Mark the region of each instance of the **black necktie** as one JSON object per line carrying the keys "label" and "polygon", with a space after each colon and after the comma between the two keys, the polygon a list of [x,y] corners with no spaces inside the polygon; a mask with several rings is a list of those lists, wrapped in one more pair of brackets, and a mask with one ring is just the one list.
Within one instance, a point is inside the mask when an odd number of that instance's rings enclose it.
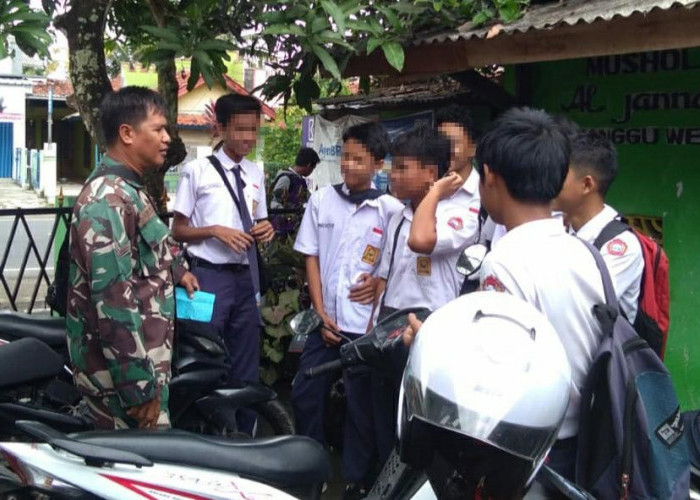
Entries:
{"label": "black necktie", "polygon": [[[253,224],[247,205],[243,189],[245,184],[241,177],[240,169],[240,165],[235,165],[232,170],[236,181],[236,186],[241,218],[244,231],[249,234]],[[256,295],[256,302],[259,301],[260,286],[259,279],[259,272],[256,247],[256,243],[253,243],[247,251],[247,254],[254,288]]]}
{"label": "black necktie", "polygon": [[332,185],[338,194],[340,196],[347,201],[354,204],[360,204],[366,200],[372,200],[377,198],[384,194],[384,193],[377,189],[373,189],[371,188],[361,192],[351,193],[345,193],[342,188],[343,188],[343,184]]}

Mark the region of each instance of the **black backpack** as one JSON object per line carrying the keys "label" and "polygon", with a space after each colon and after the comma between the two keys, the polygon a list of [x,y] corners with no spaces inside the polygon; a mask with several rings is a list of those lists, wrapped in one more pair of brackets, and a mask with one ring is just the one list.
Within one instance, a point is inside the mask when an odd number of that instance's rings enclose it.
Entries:
{"label": "black backpack", "polygon": [[601,325],[604,336],[596,353],[581,394],[576,483],[597,498],[604,499],[648,498],[677,500],[689,498],[690,465],[680,408],[669,372],[647,342],[641,338],[621,313],[609,273],[600,253],[590,243],[584,242],[594,256],[603,280],[606,303],[596,305],[593,310]]}
{"label": "black backpack", "polygon": [[70,227],[68,227],[59,251],[55,269],[54,281],[49,285],[45,299],[47,304],[53,311],[57,312],[60,316],[65,317],[67,312],[67,299],[69,283],[70,265],[70,247],[69,243]]}

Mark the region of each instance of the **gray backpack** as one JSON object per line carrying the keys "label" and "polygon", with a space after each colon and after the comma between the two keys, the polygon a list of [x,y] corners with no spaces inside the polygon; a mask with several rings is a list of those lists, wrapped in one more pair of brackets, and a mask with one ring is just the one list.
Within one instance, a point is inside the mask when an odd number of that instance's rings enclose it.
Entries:
{"label": "gray backpack", "polygon": [[602,277],[607,303],[594,306],[594,312],[601,325],[604,337],[596,353],[582,393],[576,477],[576,483],[600,499],[654,498],[659,499],[687,499],[689,492],[690,465],[680,408],[669,372],[655,353],[620,312],[610,275],[601,255],[592,245],[584,242],[594,256]]}

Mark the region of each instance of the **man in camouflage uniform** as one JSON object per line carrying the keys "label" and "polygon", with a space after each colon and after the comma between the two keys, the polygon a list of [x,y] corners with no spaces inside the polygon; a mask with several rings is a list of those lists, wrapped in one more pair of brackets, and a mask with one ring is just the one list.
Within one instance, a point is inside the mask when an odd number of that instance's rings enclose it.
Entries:
{"label": "man in camouflage uniform", "polygon": [[171,370],[171,356],[174,328],[174,283],[185,286],[191,295],[198,286],[196,279],[178,258],[179,250],[143,188],[141,178],[145,170],[162,167],[170,139],[166,130],[165,105],[158,93],[143,88],[128,87],[106,97],[101,106],[102,127],[108,147],[101,165],[93,172],[76,201],[70,231],[71,260],[67,318],[68,344],[75,382],[81,391],[97,427],[103,429],[168,426],[168,386]]}

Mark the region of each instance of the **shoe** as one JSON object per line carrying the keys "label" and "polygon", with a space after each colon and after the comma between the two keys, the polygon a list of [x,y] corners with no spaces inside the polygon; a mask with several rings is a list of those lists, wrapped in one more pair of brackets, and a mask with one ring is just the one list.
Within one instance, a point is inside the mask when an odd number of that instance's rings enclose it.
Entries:
{"label": "shoe", "polygon": [[360,500],[366,498],[367,494],[367,490],[359,483],[348,483],[345,487],[344,495],[343,496],[343,500]]}

